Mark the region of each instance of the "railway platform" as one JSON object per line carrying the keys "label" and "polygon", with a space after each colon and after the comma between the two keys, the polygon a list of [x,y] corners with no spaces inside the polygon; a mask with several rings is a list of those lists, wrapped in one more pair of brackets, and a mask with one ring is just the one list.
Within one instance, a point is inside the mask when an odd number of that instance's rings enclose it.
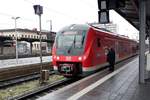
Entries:
{"label": "railway platform", "polygon": [[48,94],[44,96],[39,98],[38,100],[149,100],[150,96],[149,94],[150,92],[150,83],[148,82],[145,84],[139,84],[138,80],[139,76],[139,69],[138,64],[139,60],[137,56],[135,59],[129,60],[131,61],[121,66],[120,64],[115,65],[115,71],[113,72],[109,72],[108,69],[106,69],[90,76],[65,87]]}
{"label": "railway platform", "polygon": [[[4,68],[8,68],[12,67],[21,66],[25,65],[36,64],[40,63],[40,57],[30,57],[28,58],[19,58],[18,60],[18,64],[16,60],[17,59],[12,59],[0,60],[0,70]],[[51,62],[52,60],[51,56],[44,56],[43,58],[42,56],[43,63],[46,62]]]}

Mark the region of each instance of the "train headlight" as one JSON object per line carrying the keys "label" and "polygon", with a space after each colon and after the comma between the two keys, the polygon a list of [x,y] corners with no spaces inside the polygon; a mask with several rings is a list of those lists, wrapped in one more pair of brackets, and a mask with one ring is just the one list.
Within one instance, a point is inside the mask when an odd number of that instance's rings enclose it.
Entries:
{"label": "train headlight", "polygon": [[78,57],[78,61],[79,59],[81,62],[82,58],[83,57]]}
{"label": "train headlight", "polygon": [[57,60],[61,59],[59,58],[61,57],[57,56]]}

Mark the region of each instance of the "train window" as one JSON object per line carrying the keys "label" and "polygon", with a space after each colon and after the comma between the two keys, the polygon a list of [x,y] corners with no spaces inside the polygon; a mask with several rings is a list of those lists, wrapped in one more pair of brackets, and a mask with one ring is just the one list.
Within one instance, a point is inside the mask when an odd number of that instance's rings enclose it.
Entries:
{"label": "train window", "polygon": [[58,35],[57,33],[57,48],[70,47],[71,48],[82,49],[83,47],[84,42],[85,38],[86,31],[81,30],[83,31],[77,30],[79,31],[67,31],[62,33],[64,34],[60,34]]}
{"label": "train window", "polygon": [[101,46],[100,39],[101,38],[97,38],[97,47],[100,47]]}
{"label": "train window", "polygon": [[83,46],[83,39],[84,39],[82,35],[76,35],[75,42],[76,40],[75,44],[75,48],[82,48]]}

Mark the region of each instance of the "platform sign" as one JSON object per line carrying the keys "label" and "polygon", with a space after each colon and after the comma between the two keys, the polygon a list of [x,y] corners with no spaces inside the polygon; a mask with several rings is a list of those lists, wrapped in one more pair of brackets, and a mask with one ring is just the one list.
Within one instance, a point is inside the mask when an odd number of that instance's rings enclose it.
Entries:
{"label": "platform sign", "polygon": [[108,5],[109,1],[107,0],[98,0],[98,9],[99,7],[98,16],[98,20],[100,24],[104,24],[109,23],[109,12]]}
{"label": "platform sign", "polygon": [[39,5],[35,5],[33,6],[34,8],[35,14],[39,15],[43,14],[43,7]]}
{"label": "platform sign", "polygon": [[109,17],[109,10],[105,10],[107,11],[98,11],[98,19],[100,24],[106,24],[110,22]]}
{"label": "platform sign", "polygon": [[98,12],[98,19],[100,24],[105,24],[110,22],[109,19],[109,10],[114,9],[122,8],[125,7],[125,1],[127,0],[98,0],[98,7],[99,11]]}

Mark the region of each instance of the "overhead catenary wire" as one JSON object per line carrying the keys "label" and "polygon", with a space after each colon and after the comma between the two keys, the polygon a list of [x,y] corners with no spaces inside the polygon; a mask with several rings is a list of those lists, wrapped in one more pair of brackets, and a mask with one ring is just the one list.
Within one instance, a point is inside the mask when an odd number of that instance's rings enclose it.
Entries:
{"label": "overhead catenary wire", "polygon": [[[52,8],[45,6],[44,5],[44,9],[48,11],[49,12],[51,12],[49,14],[53,13],[52,12],[56,14],[58,14],[58,16],[61,15],[68,18],[65,19],[72,21],[70,20],[77,22],[84,22],[82,18],[73,16],[68,13],[63,13],[65,12],[58,11]],[[21,20],[20,18],[21,22],[24,21],[28,22],[27,21],[31,23],[33,22],[36,23],[37,21],[31,18],[28,18],[24,16],[16,15],[21,17]],[[14,15],[8,14],[4,12],[5,13],[1,12],[0,13],[1,16],[5,16],[8,17],[9,20],[12,16],[16,16]],[[28,3],[33,6],[35,3],[33,1],[29,0],[23,0],[23,1]],[[88,5],[91,9],[93,6],[92,4],[91,6],[91,8],[89,3],[90,2],[83,3],[86,1],[82,0],[83,4]],[[46,18],[43,20],[48,20],[49,18],[46,19]],[[32,8],[31,10],[33,10]],[[53,20],[52,18],[51,20]]]}
{"label": "overhead catenary wire", "polygon": [[[76,20],[81,21],[82,19],[75,17],[70,15],[56,10],[46,6],[44,6],[44,9],[49,10],[47,11],[52,12],[66,17],[70,19],[71,17],[72,20]],[[34,5],[36,4],[28,0],[23,0],[33,5]],[[85,21],[85,23],[86,23],[86,22]]]}
{"label": "overhead catenary wire", "polygon": [[[86,0],[80,0],[82,3],[86,5],[92,9],[97,9],[98,10],[97,4],[96,6],[95,6]],[[95,2],[93,0],[91,1]]]}

